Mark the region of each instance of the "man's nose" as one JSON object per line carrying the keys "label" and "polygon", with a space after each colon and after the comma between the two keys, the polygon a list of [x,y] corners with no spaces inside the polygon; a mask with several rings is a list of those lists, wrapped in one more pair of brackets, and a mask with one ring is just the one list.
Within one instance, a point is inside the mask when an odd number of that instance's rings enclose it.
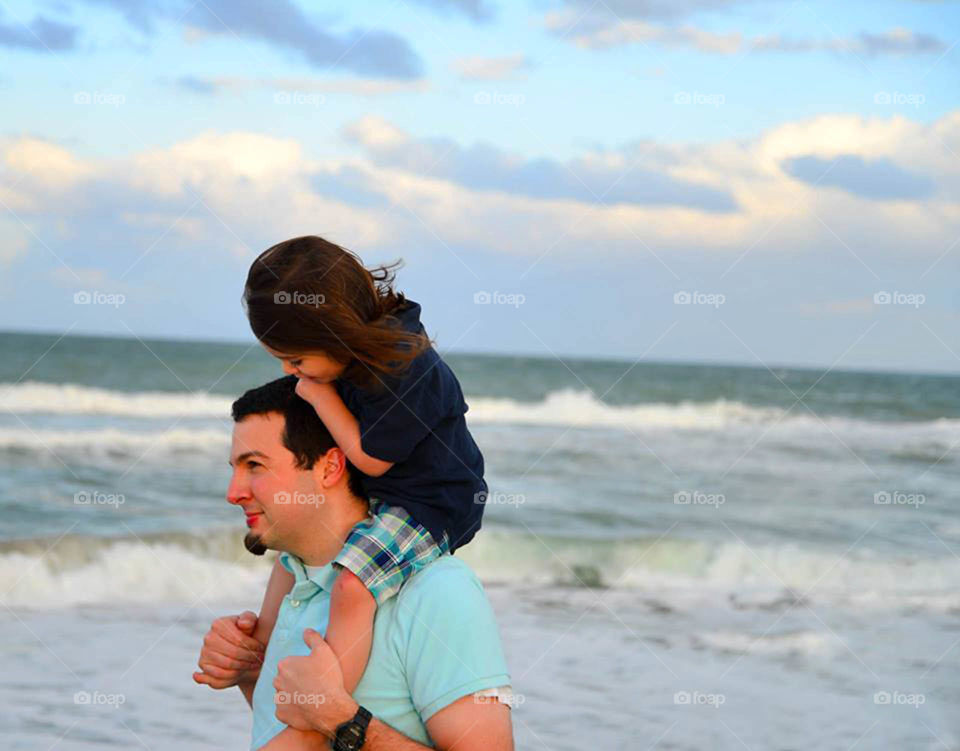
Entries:
{"label": "man's nose", "polygon": [[250,497],[248,486],[237,473],[234,473],[228,486],[226,494],[226,499],[229,504],[238,505]]}

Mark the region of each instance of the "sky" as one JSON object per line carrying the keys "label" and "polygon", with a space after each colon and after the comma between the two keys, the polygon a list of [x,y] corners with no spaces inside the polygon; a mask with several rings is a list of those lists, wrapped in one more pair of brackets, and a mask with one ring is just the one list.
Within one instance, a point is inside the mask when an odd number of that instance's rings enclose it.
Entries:
{"label": "sky", "polygon": [[925,0],[847,2],[716,0],[401,0],[347,4],[236,0],[0,0],[0,330],[253,342],[239,302],[247,267],[262,250],[289,237],[315,233],[354,251],[369,265],[403,259],[397,287],[423,306],[423,323],[442,351],[952,373],[960,370],[960,3]]}

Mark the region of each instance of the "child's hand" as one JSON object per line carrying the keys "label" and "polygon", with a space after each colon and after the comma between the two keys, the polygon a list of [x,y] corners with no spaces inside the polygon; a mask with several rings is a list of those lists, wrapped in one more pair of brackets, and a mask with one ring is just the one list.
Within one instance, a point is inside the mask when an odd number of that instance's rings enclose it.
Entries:
{"label": "child's hand", "polygon": [[296,387],[296,394],[316,408],[318,403],[329,396],[330,392],[336,394],[336,390],[332,383],[322,383],[302,376],[298,381]]}

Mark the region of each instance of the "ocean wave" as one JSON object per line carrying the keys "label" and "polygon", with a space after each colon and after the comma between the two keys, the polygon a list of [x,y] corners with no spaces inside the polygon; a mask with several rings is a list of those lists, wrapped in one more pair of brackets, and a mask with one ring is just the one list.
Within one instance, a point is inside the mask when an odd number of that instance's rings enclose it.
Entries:
{"label": "ocean wave", "polygon": [[176,392],[124,392],[71,384],[56,384],[28,381],[16,384],[0,384],[0,408],[19,414],[33,413],[75,415],[107,415],[152,418],[172,416],[229,418],[232,399],[226,396],[202,393]]}
{"label": "ocean wave", "polygon": [[[924,422],[882,422],[836,416],[817,417],[805,410],[751,405],[735,400],[719,399],[705,402],[683,401],[676,403],[657,402],[619,405],[606,404],[587,390],[561,389],[549,393],[540,401],[530,401],[482,396],[468,396],[469,411],[467,417],[471,424],[502,424],[634,429],[684,429],[713,431],[740,426],[786,426],[792,429],[871,431],[929,430],[955,437],[960,436],[960,419],[943,418]],[[16,384],[0,384],[0,407],[15,414],[104,415],[144,418],[172,417],[229,418],[232,397],[217,394],[177,392],[125,392],[71,384],[53,384],[28,381]]]}
{"label": "ocean wave", "polygon": [[229,448],[230,434],[227,430],[192,430],[181,428],[175,428],[165,431],[149,431],[141,432],[112,429],[78,431],[15,429],[0,429],[0,453],[14,456],[32,454],[54,454],[75,459],[95,459],[122,460],[133,458],[147,462],[170,458],[187,459],[194,458],[206,460],[225,457]]}
{"label": "ocean wave", "polygon": [[[526,588],[580,587],[645,592],[675,610],[702,606],[705,600],[739,610],[779,611],[805,602],[824,602],[861,609],[960,612],[960,562],[951,556],[921,559],[806,550],[791,546],[748,547],[739,543],[716,544],[676,538],[609,541],[533,536],[491,528],[456,554],[471,565],[487,585]],[[216,530],[206,534],[166,533],[136,538],[68,537],[54,543],[50,540],[7,542],[0,557],[0,590],[10,606],[47,607],[93,603],[175,601],[232,596],[259,599],[269,563],[268,558],[255,558],[243,549],[240,530]]]}

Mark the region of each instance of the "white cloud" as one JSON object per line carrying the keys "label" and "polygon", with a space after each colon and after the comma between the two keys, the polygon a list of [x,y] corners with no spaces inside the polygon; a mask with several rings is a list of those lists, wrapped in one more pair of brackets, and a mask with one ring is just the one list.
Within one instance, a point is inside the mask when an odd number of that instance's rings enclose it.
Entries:
{"label": "white cloud", "polygon": [[[526,257],[594,255],[597,259],[654,252],[662,257],[694,251],[711,251],[735,258],[751,246],[754,253],[801,253],[826,247],[868,258],[875,253],[938,257],[960,233],[960,163],[945,148],[960,149],[960,111],[927,125],[900,116],[866,119],[849,115],[826,115],[773,128],[752,139],[706,144],[635,144],[581,156],[580,163],[612,181],[632,166],[676,180],[721,187],[735,198],[734,210],[710,211],[682,205],[608,204],[475,187],[464,171],[486,153],[522,172],[526,159],[490,147],[469,149],[453,144],[464,155],[461,172],[431,174],[416,161],[401,164],[378,161],[378,150],[433,156],[438,142],[415,138],[388,121],[369,116],[351,124],[345,132],[369,153],[359,158],[310,159],[297,141],[253,133],[205,133],[163,149],[152,149],[117,161],[83,161],[64,148],[43,146],[29,139],[6,143],[1,159],[17,164],[19,172],[0,177],[0,194],[26,208],[22,218],[46,240],[94,242],[129,256],[115,276],[148,248],[152,255],[175,249],[209,253],[221,250],[246,257],[283,238],[318,233],[359,251],[376,248],[397,254],[490,251]],[[783,160],[809,155],[829,160],[840,154],[887,160],[931,179],[938,189],[924,201],[872,202],[835,187],[813,186],[784,172]],[[0,225],[0,256],[7,261],[34,241],[8,219]]]}
{"label": "white cloud", "polygon": [[451,64],[451,68],[462,78],[466,80],[485,81],[510,80],[520,77],[523,72],[531,67],[531,63],[523,53],[497,57],[466,57],[455,59]]}

